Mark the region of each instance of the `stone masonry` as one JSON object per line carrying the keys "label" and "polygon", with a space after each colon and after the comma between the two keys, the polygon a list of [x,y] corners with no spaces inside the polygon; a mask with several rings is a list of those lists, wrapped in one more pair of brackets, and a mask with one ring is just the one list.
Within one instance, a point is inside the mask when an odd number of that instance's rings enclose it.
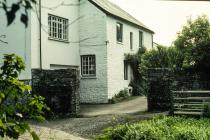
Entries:
{"label": "stone masonry", "polygon": [[78,114],[80,104],[79,91],[79,70],[75,69],[71,69],[53,70],[47,70],[33,69],[32,72],[32,86],[33,92],[42,96],[46,98],[46,101],[52,112],[57,115],[59,114],[66,115],[72,115],[74,116]]}
{"label": "stone masonry", "polygon": [[210,88],[210,75],[208,75],[204,73],[194,73],[189,71],[179,70],[175,70],[173,71],[169,69],[156,68],[154,69],[149,69],[149,83],[148,104],[148,110],[151,111],[166,111],[170,109],[171,105],[171,100],[172,96],[171,95],[171,91],[190,90],[209,90]]}

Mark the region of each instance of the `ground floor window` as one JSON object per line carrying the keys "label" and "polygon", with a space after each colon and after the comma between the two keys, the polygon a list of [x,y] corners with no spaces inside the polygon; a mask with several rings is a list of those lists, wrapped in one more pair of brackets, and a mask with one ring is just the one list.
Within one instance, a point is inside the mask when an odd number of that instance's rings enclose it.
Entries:
{"label": "ground floor window", "polygon": [[95,55],[82,55],[81,58],[81,75],[85,77],[90,76],[96,76],[96,60]]}
{"label": "ground floor window", "polygon": [[128,80],[128,62],[126,61],[124,61],[124,80]]}

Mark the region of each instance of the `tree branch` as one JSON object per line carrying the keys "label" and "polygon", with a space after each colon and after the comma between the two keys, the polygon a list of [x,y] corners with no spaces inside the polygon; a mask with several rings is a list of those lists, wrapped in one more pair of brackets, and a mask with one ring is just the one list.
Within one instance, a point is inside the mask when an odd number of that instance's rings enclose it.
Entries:
{"label": "tree branch", "polygon": [[6,38],[6,35],[0,35],[0,41],[2,43],[7,44],[9,43],[1,39],[2,38]]}

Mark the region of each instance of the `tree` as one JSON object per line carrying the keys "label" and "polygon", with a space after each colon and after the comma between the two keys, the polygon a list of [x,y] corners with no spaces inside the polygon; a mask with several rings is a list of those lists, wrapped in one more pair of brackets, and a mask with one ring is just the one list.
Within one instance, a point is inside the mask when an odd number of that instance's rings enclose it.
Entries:
{"label": "tree", "polygon": [[30,93],[31,89],[31,87],[18,80],[18,75],[19,75],[21,71],[25,69],[25,66],[21,58],[15,55],[16,54],[12,54],[10,55],[5,55],[4,58],[4,62],[2,68],[1,66],[0,81],[0,138],[3,137],[8,136],[16,139],[21,135],[27,131],[30,132],[34,140],[35,140],[39,139],[35,132],[31,131],[30,127],[29,127],[28,123],[25,122],[26,119],[33,119],[41,121],[45,120],[44,119],[44,110],[49,110],[49,109],[44,102],[44,98],[40,96],[35,96]]}
{"label": "tree", "polygon": [[193,20],[191,18],[187,20],[187,22],[185,26],[183,26],[182,30],[178,34],[177,38],[174,42],[174,45],[183,52],[185,56],[184,59],[183,67],[186,68],[194,68],[200,71],[203,71],[210,70],[210,65],[208,61],[206,61],[210,59],[210,43],[209,45],[210,39],[210,24],[208,19],[207,16],[203,15],[204,16],[199,16],[197,19]]}
{"label": "tree", "polygon": [[[35,132],[31,130],[29,124],[24,120],[29,119],[34,119],[40,121],[44,121],[44,111],[49,109],[44,102],[44,98],[40,96],[32,95],[31,92],[31,87],[18,80],[18,76],[21,72],[21,71],[25,69],[25,65],[21,58],[13,54],[5,55],[3,60],[4,62],[1,68],[0,79],[0,138],[7,136],[11,138],[18,139],[18,137],[28,131],[32,136],[34,140],[38,140],[39,139]],[[0,7],[4,10],[7,20],[7,26],[11,25],[16,17],[15,15],[18,11],[22,11],[20,20],[27,28],[28,22],[28,10],[32,9],[32,4],[36,4],[36,0],[20,0],[12,2],[8,0],[0,0]]]}
{"label": "tree", "polygon": [[168,68],[172,70],[176,70],[177,68],[181,68],[183,64],[184,55],[175,47],[167,47],[159,45],[157,47],[145,52],[145,53],[141,55],[139,62],[140,62],[139,65],[138,69],[140,73],[141,78],[140,82],[141,80],[140,86],[141,92],[145,93],[147,96],[149,87],[148,86],[148,71],[149,69],[158,68]]}
{"label": "tree", "polygon": [[28,10],[32,9],[32,4],[36,4],[36,0],[19,0],[15,2],[14,1],[11,5],[11,2],[7,2],[12,0],[10,0],[0,0],[0,7],[5,11],[7,19],[7,25],[9,26],[14,20],[16,16],[15,16],[18,11],[25,11],[21,13],[21,17],[20,20],[27,28],[28,22]]}

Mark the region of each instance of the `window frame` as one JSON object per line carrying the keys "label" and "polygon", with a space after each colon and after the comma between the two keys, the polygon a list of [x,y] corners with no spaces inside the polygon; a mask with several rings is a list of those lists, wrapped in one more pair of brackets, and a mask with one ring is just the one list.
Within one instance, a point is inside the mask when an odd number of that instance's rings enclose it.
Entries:
{"label": "window frame", "polygon": [[[123,43],[123,24],[119,22],[116,23],[116,39],[118,43]],[[118,26],[118,25],[120,25]],[[119,28],[118,28],[119,27]],[[118,30],[119,29],[119,30]],[[118,32],[119,31],[119,32]]]}
{"label": "window frame", "polygon": [[143,47],[143,31],[139,30],[139,46],[140,48]]}
{"label": "window frame", "polygon": [[[92,54],[88,55],[83,55],[79,56],[81,57],[81,76],[84,77],[96,77],[96,55],[90,55]],[[91,65],[89,64],[91,63],[90,60],[91,57],[94,58],[93,65],[93,74],[91,74],[90,69]],[[82,60],[86,57],[87,62],[84,62],[84,60]],[[84,63],[86,63],[88,64],[84,66]],[[86,67],[85,69],[83,68]]]}
{"label": "window frame", "polygon": [[51,14],[48,14],[48,39],[53,40],[65,42],[69,42],[69,20],[66,18],[65,18]]}

